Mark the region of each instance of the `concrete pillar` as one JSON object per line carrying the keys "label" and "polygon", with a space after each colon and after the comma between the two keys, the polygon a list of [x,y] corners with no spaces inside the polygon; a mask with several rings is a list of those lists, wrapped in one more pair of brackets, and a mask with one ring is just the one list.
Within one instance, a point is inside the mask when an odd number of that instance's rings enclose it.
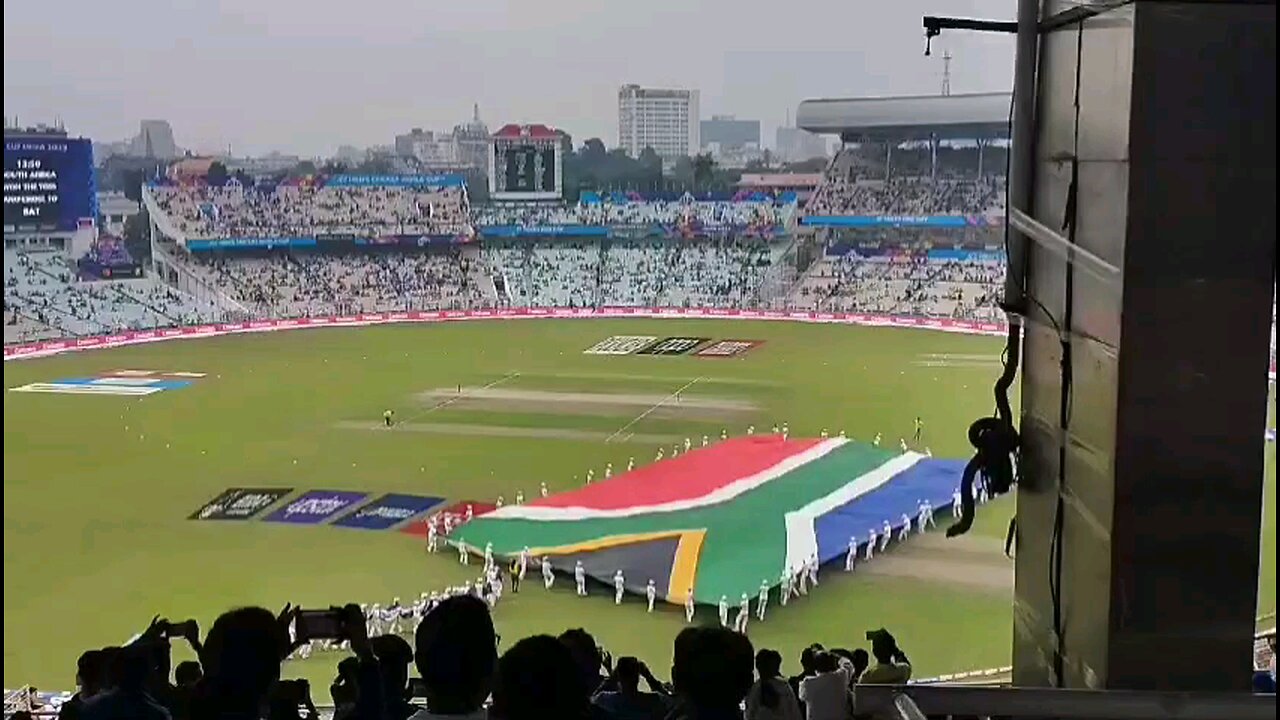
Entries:
{"label": "concrete pillar", "polygon": [[[1018,489],[1018,539],[1014,618],[1014,680],[1017,685],[1214,691],[1247,690],[1256,605],[1263,482],[1262,431],[1266,418],[1268,354],[1276,264],[1275,4],[1140,2],[1044,34],[1040,49],[1034,183],[1029,214],[1120,270],[1116,278],[1079,260],[1071,267],[1044,243],[1031,246],[1027,281],[1030,303],[1022,386],[1023,480]],[[1054,323],[1064,330],[1071,380],[1064,384],[1064,349]],[[1047,18],[1066,5],[1050,4],[1042,15]],[[1060,573],[1053,564],[1053,549],[1060,551]],[[1055,544],[1055,517],[1062,528]]]}

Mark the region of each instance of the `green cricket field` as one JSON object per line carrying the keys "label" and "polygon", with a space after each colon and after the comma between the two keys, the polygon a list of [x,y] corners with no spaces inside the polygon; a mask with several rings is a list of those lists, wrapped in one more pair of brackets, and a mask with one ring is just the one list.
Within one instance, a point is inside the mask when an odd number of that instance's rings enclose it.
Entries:
{"label": "green cricket field", "polygon": [[[425,495],[455,501],[537,496],[543,482],[553,493],[581,486],[587,471],[653,461],[658,448],[687,437],[735,435],[785,422],[796,437],[844,431],[854,440],[911,438],[916,415],[925,422],[921,445],[942,457],[968,457],[965,431],[972,419],[992,413],[991,385],[1000,368],[1002,340],[921,330],[749,321],[652,319],[543,319],[315,329],[154,343],[13,362],[4,367],[4,686],[35,685],[45,690],[70,689],[81,650],[126,642],[156,615],[208,624],[223,610],[240,605],[324,607],[348,602],[384,604],[475,579],[478,566],[461,567],[454,552],[427,554],[421,538],[404,532],[264,521],[269,509],[248,520],[192,520],[191,515],[228,488],[318,489]],[[889,553],[852,573],[826,568],[818,588],[749,628],[753,645],[781,650],[791,672],[804,645],[856,646],[867,629],[889,627],[911,654],[919,676],[1006,665],[1011,647],[1011,563],[999,551],[1014,501],[1006,497],[983,506],[966,548],[974,573],[949,572],[945,543],[929,537],[908,558]],[[519,594],[506,594],[494,612],[505,645],[527,635],[584,626],[614,655],[637,655],[664,676],[684,609],[670,605],[648,615],[640,598],[616,607],[604,588],[582,600],[562,578],[550,592],[531,578]],[[27,385],[124,371],[203,374],[185,385],[143,396],[11,391]],[[618,336],[760,341],[739,355],[588,354],[583,351]],[[1275,445],[1267,444],[1259,613],[1275,611]],[[319,653],[306,661],[289,661],[285,673],[328,687],[338,655]],[[387,409],[395,411],[396,425],[382,427]]]}

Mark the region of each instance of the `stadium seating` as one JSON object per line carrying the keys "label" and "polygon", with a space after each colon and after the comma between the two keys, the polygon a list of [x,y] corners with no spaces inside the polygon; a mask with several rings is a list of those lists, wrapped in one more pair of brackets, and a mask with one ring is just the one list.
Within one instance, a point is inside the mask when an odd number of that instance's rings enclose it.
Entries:
{"label": "stadium seating", "polygon": [[829,165],[819,186],[804,208],[805,214],[816,216],[851,215],[1003,215],[1005,206],[1005,177],[1001,175],[931,178],[914,176],[872,179],[862,172],[863,168],[855,151],[847,150],[838,154]]}
{"label": "stadium seating", "polygon": [[191,257],[186,266],[231,297],[264,317],[302,317],[351,313],[470,307],[479,304],[478,290],[468,282],[466,263],[455,253],[406,253],[373,252],[345,255],[300,253],[231,258],[220,256],[207,259]]}
{"label": "stadium seating", "polygon": [[1001,313],[995,304],[1004,276],[1003,259],[958,259],[932,260],[925,256],[912,256],[910,260],[882,257],[868,258],[852,252],[840,257],[828,257],[814,264],[793,290],[788,300],[791,306],[831,312],[860,312],[985,320],[997,320]]}
{"label": "stadium seating", "polygon": [[321,233],[374,237],[386,234],[460,234],[466,232],[469,222],[465,189],[461,187],[429,188],[399,187],[341,187],[298,185],[282,185],[266,191],[229,184],[223,187],[196,185],[150,187],[151,196],[177,229],[189,239],[243,237],[260,238],[310,236]]}
{"label": "stadium seating", "polygon": [[671,201],[582,203],[571,205],[552,204],[548,205],[495,204],[475,208],[474,221],[479,227],[508,225],[527,226],[552,225],[596,225],[609,226],[650,225],[679,226],[692,223],[719,226],[729,225],[738,227],[787,225],[795,209],[794,205],[776,205],[772,200],[697,201],[687,199]]}
{"label": "stadium seating", "polygon": [[7,249],[4,256],[5,276],[5,343],[26,341],[58,336],[77,336],[131,329],[140,329],[214,321],[219,319],[214,309],[151,279],[98,282],[77,282],[65,257],[54,253],[22,253]]}

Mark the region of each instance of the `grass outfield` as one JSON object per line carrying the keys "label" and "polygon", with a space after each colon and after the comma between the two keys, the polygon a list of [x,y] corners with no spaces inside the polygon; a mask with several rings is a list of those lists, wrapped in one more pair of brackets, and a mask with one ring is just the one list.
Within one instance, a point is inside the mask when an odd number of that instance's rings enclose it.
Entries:
{"label": "grass outfield", "polygon": [[[824,427],[866,440],[879,431],[888,443],[910,436],[914,415],[926,421],[925,443],[939,456],[967,456],[964,430],[974,417],[991,412],[990,388],[1002,346],[998,339],[909,330],[734,321],[632,319],[488,322],[313,330],[152,344],[4,364],[5,388],[126,368],[209,373],[190,387],[141,398],[5,393],[4,514],[4,686],[32,683],[47,689],[72,687],[75,658],[85,648],[124,642],[156,613],[175,619],[194,616],[206,627],[218,612],[240,604],[324,606],[344,602],[386,602],[475,578],[477,567],[460,568],[453,553],[426,556],[420,541],[402,533],[257,522],[195,522],[185,518],[226,487],[264,486],[406,492],[460,500],[537,495],[540,481],[554,490],[570,489],[586,470],[652,461],[657,447],[638,438],[744,432],[786,420],[794,435],[816,435]],[[808,642],[857,645],[865,629],[886,625],[899,636],[922,675],[1008,663],[1011,641],[1010,597],[926,580],[826,573],[819,591],[751,626],[753,643],[780,649],[790,665]],[[672,639],[684,622],[680,607],[647,615],[638,600],[616,608],[604,589],[581,601],[563,579],[550,594],[535,583],[503,600],[495,616],[505,639],[584,625],[615,655],[637,654],[658,668],[668,666]],[[687,414],[626,409],[587,412],[569,402],[511,409],[426,398],[421,394],[459,387],[666,397],[684,386],[681,398],[736,401],[756,408],[725,419]],[[764,339],[764,344],[738,359],[583,355],[582,350],[613,334]],[[1275,609],[1275,449],[1268,446],[1260,609]],[[499,426],[521,429],[561,429],[575,439],[483,436],[440,428]],[[975,532],[1001,538],[1013,504],[1007,498],[984,508]],[[290,663],[285,672],[328,685],[335,657]],[[374,431],[388,406],[410,430]]]}

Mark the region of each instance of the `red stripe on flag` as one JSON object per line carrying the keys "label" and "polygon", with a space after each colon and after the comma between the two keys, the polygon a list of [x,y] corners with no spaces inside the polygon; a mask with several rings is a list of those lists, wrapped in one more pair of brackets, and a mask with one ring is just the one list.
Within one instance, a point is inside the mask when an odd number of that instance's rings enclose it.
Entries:
{"label": "red stripe on flag", "polygon": [[579,489],[530,502],[528,506],[553,508],[568,507],[610,510],[653,505],[701,497],[737,480],[765,470],[792,456],[812,448],[823,441],[815,438],[783,440],[780,435],[758,435],[733,438],[662,461],[649,464]]}

